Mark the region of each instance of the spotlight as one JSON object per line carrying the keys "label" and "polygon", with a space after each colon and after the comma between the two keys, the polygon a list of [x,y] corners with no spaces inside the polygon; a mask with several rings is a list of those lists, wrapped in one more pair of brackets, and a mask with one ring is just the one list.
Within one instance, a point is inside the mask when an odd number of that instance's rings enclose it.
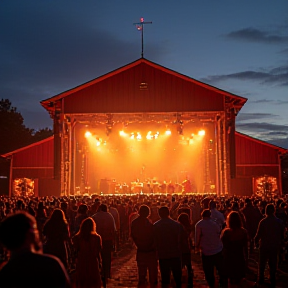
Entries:
{"label": "spotlight", "polygon": [[142,140],[142,136],[141,136],[140,132],[137,132],[137,134],[136,138],[138,141]]}
{"label": "spotlight", "polygon": [[200,130],[198,133],[199,136],[205,136],[205,130]]}
{"label": "spotlight", "polygon": [[123,137],[127,135],[126,134],[122,129],[120,132],[119,130],[119,135]]}
{"label": "spotlight", "polygon": [[153,136],[152,137],[152,133],[150,130],[147,134],[146,139],[151,140]]}
{"label": "spotlight", "polygon": [[168,128],[165,132],[166,135],[171,135],[171,130],[169,129]]}
{"label": "spotlight", "polygon": [[88,138],[92,136],[92,133],[88,131],[86,132],[85,133],[85,138]]}

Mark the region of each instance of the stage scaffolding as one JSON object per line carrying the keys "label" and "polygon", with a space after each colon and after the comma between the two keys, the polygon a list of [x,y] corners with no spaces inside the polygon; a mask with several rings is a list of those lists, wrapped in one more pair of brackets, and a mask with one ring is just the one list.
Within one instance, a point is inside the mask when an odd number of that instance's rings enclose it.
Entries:
{"label": "stage scaffolding", "polygon": [[[83,173],[80,187],[76,183],[76,152],[86,147],[77,147],[76,134],[77,125],[90,125],[94,123],[108,124],[112,116],[114,121],[122,122],[129,121],[155,121],[160,119],[164,123],[172,123],[179,120],[179,115],[181,115],[181,123],[184,124],[193,121],[199,121],[203,123],[209,123],[214,126],[214,149],[211,153],[207,142],[203,148],[203,155],[205,163],[203,174],[203,185],[204,189],[215,186],[215,191],[218,196],[229,194],[230,189],[231,167],[231,153],[236,153],[231,148],[229,137],[233,137],[231,130],[231,125],[235,125],[235,116],[231,117],[232,109],[225,110],[227,111],[195,113],[187,113],[183,112],[179,113],[157,113],[151,114],[147,113],[123,114],[109,114],[105,113],[97,114],[68,114],[58,115],[59,133],[55,133],[55,137],[59,137],[61,145],[59,175],[61,182],[61,195],[74,195],[78,193],[79,189],[83,191],[89,183],[84,183],[88,180],[85,174],[85,165],[87,165],[87,156],[85,159],[85,150],[82,154],[81,173]],[[211,179],[211,169],[215,170],[216,179]],[[215,156],[215,168],[210,162]]]}

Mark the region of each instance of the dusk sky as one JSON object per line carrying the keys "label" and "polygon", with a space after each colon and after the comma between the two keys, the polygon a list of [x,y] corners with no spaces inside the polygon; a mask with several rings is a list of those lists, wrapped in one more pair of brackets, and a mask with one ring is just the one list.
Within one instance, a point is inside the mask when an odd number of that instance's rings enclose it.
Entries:
{"label": "dusk sky", "polygon": [[236,130],[251,136],[288,149],[288,0],[147,0],[143,1],[117,0],[86,0],[82,1],[42,0],[1,0],[0,8],[0,97],[11,101],[24,118],[24,123],[28,128],[38,129],[52,126],[52,122],[47,111],[40,105],[40,101],[84,83],[134,61],[141,57],[141,34],[133,24],[144,17],[145,21],[152,21],[153,25],[146,25],[144,29],[144,57],[160,65],[216,87],[249,99],[237,116]]}

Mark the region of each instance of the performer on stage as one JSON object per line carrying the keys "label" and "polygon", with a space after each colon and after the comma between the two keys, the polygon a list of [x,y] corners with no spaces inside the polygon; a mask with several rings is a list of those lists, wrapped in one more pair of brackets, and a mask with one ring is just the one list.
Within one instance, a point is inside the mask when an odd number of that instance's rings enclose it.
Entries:
{"label": "performer on stage", "polygon": [[191,193],[192,191],[192,187],[190,179],[189,180],[187,176],[186,180],[183,181],[182,184],[184,188],[184,191],[182,192],[187,193]]}
{"label": "performer on stage", "polygon": [[169,194],[173,194],[175,191],[175,187],[172,183],[171,180],[167,187],[167,193]]}

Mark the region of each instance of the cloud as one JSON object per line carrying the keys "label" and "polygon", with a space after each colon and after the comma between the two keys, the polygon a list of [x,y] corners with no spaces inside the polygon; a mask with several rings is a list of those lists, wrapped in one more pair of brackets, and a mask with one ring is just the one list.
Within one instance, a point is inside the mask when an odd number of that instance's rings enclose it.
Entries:
{"label": "cloud", "polygon": [[[252,137],[272,144],[281,147],[288,149],[288,125],[275,124],[263,122],[261,123],[256,122],[246,123],[238,123],[237,121],[236,126],[236,130],[244,134],[246,134]],[[257,119],[257,117],[254,118]],[[252,117],[251,118],[253,121]]]}
{"label": "cloud", "polygon": [[280,43],[286,44],[288,41],[288,37],[286,36],[281,35],[278,33],[261,30],[250,27],[242,29],[234,31],[233,31],[225,35],[227,39],[244,41],[249,42],[253,42],[271,44],[282,44]]}
{"label": "cloud", "polygon": [[276,67],[272,69],[267,70],[266,72],[258,71],[246,71],[228,74],[208,76],[200,80],[204,82],[212,84],[222,81],[232,80],[249,81],[253,81],[258,82],[261,84],[275,84],[281,86],[288,86],[288,65],[284,65],[282,66]]}
{"label": "cloud", "polygon": [[288,134],[288,127],[287,125],[268,123],[264,122],[260,122],[240,123],[237,122],[236,124],[237,128],[244,130],[263,131],[281,131],[279,132],[287,131],[287,136]]}
{"label": "cloud", "polygon": [[258,104],[270,104],[279,105],[288,104],[288,100],[277,100],[263,99],[260,99],[256,100],[252,100],[248,102],[251,104],[253,103]]}
{"label": "cloud", "polygon": [[278,117],[277,115],[269,113],[239,113],[241,114],[237,115],[236,122],[241,124],[242,121],[253,120],[263,119],[268,118],[273,118]]}

